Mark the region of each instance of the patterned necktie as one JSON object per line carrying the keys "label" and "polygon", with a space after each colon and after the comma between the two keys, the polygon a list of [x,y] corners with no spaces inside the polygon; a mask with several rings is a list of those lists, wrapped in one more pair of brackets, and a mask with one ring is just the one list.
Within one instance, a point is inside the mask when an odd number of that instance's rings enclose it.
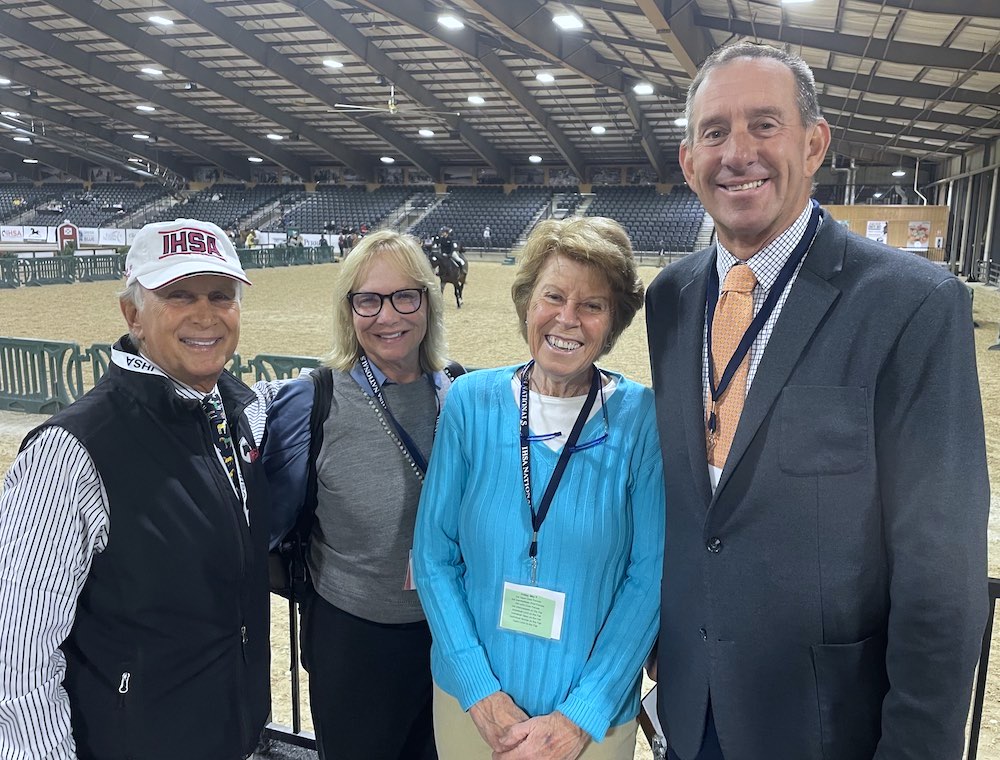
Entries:
{"label": "patterned necktie", "polygon": [[236,462],[233,445],[226,420],[224,415],[221,397],[216,393],[212,393],[202,398],[201,405],[209,420],[215,446],[221,454],[228,474],[236,490],[237,495],[241,493],[238,476],[236,470]]}
{"label": "patterned necktie", "polygon": [[[746,264],[739,264],[731,268],[725,279],[712,323],[712,361],[716,386],[753,319],[753,306],[752,291],[757,282],[754,272]],[[728,386],[715,405],[716,421],[715,433],[707,430],[707,451],[709,464],[722,469],[725,464],[743,408],[746,396],[749,361],[749,350],[733,376]]]}

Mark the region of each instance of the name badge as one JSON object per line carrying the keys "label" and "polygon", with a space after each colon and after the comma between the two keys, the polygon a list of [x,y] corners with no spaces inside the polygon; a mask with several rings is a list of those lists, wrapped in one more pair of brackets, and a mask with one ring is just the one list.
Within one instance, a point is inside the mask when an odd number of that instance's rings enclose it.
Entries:
{"label": "name badge", "polygon": [[502,604],[500,616],[500,628],[554,640],[560,640],[565,604],[565,593],[538,587],[505,582],[503,588]]}
{"label": "name badge", "polygon": [[407,567],[402,590],[407,591],[415,591],[416,589],[413,572],[412,553],[412,548],[408,555]]}

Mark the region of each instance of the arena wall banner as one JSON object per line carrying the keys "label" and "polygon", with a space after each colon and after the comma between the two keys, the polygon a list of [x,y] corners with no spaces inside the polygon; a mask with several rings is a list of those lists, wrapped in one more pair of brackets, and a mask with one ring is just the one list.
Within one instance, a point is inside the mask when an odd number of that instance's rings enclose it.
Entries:
{"label": "arena wall banner", "polygon": [[23,227],[25,242],[46,242],[48,238],[48,228],[40,225],[27,225]]}
{"label": "arena wall banner", "polygon": [[110,245],[114,246],[126,244],[126,233],[124,229],[120,228],[101,228],[99,232],[99,245]]}
{"label": "arena wall banner", "polygon": [[131,245],[139,231],[138,229],[130,228],[126,230],[126,244]]}
{"label": "arena wall banner", "polygon": [[321,234],[302,233],[301,236],[305,247],[318,247]]}
{"label": "arena wall banner", "polygon": [[19,243],[24,242],[24,229],[20,226],[11,226],[5,225],[0,227],[0,243]]}
{"label": "arena wall banner", "polygon": [[94,246],[99,244],[99,228],[85,227],[81,227],[79,230],[79,236],[80,246]]}

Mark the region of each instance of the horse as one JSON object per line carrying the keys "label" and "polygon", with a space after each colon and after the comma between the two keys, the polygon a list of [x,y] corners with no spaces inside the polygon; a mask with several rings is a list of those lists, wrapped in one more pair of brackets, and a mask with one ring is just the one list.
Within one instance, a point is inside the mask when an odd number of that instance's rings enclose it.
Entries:
{"label": "horse", "polygon": [[431,264],[440,278],[442,295],[444,293],[445,285],[449,282],[453,287],[456,300],[457,308],[461,308],[462,304],[464,286],[466,282],[468,273],[468,265],[467,261],[460,266],[448,255],[443,255],[438,252],[433,252],[430,257]]}

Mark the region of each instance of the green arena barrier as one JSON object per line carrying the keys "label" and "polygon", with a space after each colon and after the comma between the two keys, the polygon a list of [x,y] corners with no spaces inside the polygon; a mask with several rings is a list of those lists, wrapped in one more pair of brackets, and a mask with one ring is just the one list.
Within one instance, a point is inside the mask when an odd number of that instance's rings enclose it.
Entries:
{"label": "green arena barrier", "polygon": [[252,373],[252,378],[245,382],[254,382],[262,380],[276,380],[293,378],[298,375],[299,371],[304,368],[317,368],[320,364],[320,359],[313,357],[290,356],[259,354],[246,362],[245,370]]}
{"label": "green arena barrier", "polygon": [[56,256],[43,258],[19,258],[20,278],[22,283],[31,286],[37,286],[49,284],[72,283],[76,276],[76,256]]}
{"label": "green arena barrier", "polygon": [[5,256],[0,258],[0,288],[19,288],[20,282],[18,260],[16,257],[9,257]]}
{"label": "green arena barrier", "polygon": [[117,280],[123,278],[123,257],[119,255],[93,255],[76,257],[76,276],[82,282],[86,282],[106,280]]}
{"label": "green arena barrier", "polygon": [[68,405],[83,392],[81,360],[85,360],[76,343],[0,337],[0,410],[36,413],[55,413]]}

